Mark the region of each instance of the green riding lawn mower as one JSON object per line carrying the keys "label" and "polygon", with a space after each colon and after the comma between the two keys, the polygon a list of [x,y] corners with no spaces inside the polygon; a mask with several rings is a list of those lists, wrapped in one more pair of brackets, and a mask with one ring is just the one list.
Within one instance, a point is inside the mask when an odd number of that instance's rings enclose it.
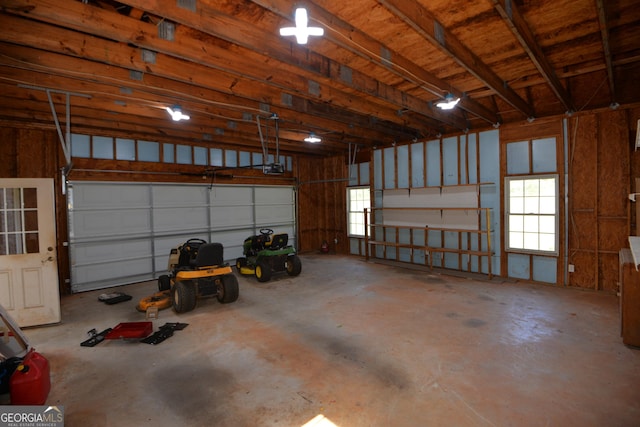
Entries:
{"label": "green riding lawn mower", "polygon": [[244,275],[254,275],[259,282],[266,282],[270,280],[274,272],[282,272],[286,271],[289,276],[298,276],[301,272],[302,267],[300,258],[296,254],[296,250],[292,246],[288,245],[288,234],[284,233],[278,234],[274,234],[272,229],[264,228],[260,230],[260,234],[248,237],[243,244],[243,252],[244,256],[236,259],[236,266],[239,272]]}
{"label": "green riding lawn mower", "polygon": [[195,309],[197,297],[216,297],[220,303],[231,303],[237,300],[239,295],[238,281],[232,270],[231,266],[224,262],[223,253],[223,245],[219,243],[208,243],[201,239],[189,239],[186,243],[171,250],[168,265],[169,275],[161,275],[158,279],[158,288],[161,293],[169,291],[174,310],[178,313],[187,312]]}

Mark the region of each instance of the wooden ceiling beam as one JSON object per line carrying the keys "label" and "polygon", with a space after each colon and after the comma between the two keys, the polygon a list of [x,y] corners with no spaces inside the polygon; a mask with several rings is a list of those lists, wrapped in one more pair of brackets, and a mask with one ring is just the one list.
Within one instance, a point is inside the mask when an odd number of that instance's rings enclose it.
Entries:
{"label": "wooden ceiling beam", "polygon": [[[198,14],[175,5],[155,0],[121,0],[126,4],[166,18],[215,37],[217,37],[244,48],[267,56],[278,63],[272,67],[294,73],[299,73],[300,67],[310,72],[314,70],[315,64],[323,64],[324,70],[331,70],[330,74],[322,71],[309,74],[310,78],[317,79],[321,84],[319,91],[326,90],[327,86],[346,86],[347,89],[356,90],[366,97],[373,97],[394,105],[396,111],[406,108],[426,117],[422,126],[438,127],[437,121],[442,121],[460,130],[469,127],[462,117],[437,111],[428,102],[385,84],[355,70],[350,70],[351,79],[339,78],[344,65],[337,63],[329,58],[313,53],[297,46],[291,47],[290,43],[284,42],[279,36],[266,32],[251,24],[221,13],[213,7],[216,3],[200,3]],[[304,50],[304,55],[292,55],[292,50]]]}
{"label": "wooden ceiling beam", "polygon": [[[152,117],[140,120],[132,116],[129,112],[121,113],[114,111],[107,112],[82,102],[75,102],[71,107],[71,126],[74,133],[88,132],[89,134],[149,140],[159,142],[183,143],[208,147],[261,152],[261,147],[251,142],[257,133],[257,127],[253,126],[249,131],[245,129],[225,130],[224,135],[209,132],[209,139],[203,139],[203,135],[212,129],[200,126],[199,132],[195,132],[193,127],[171,126],[171,121]],[[53,129],[54,123],[49,105],[38,100],[2,95],[0,99],[0,118],[17,121],[28,120],[50,125]],[[280,152],[287,155],[308,154],[308,144],[299,139],[290,139],[291,133],[281,132],[279,139]],[[323,137],[322,144],[314,144],[313,149],[316,153],[324,155],[342,153],[344,148],[339,144],[335,144]],[[66,125],[64,114],[64,102],[60,100],[53,103],[58,111],[61,127]],[[274,147],[274,135],[270,134],[268,142],[269,147]]]}
{"label": "wooden ceiling beam", "polygon": [[612,104],[616,102],[616,92],[613,68],[612,56],[610,47],[609,34],[609,26],[607,16],[606,6],[604,0],[596,0],[596,4],[601,33],[603,50],[606,67],[611,99]]}
{"label": "wooden ceiling beam", "polygon": [[[500,122],[498,114],[469,97],[464,93],[393,50],[324,9],[312,4],[305,4],[314,25],[319,25],[325,28],[325,34],[323,38],[360,57],[366,59],[408,81],[439,99],[443,98],[446,93],[450,92],[461,99],[459,106],[470,113],[492,124]],[[251,0],[255,3],[285,19],[290,19],[291,0]],[[384,58],[375,52],[388,52],[389,58]],[[315,46],[314,49],[321,51],[323,46]],[[330,55],[330,51],[325,54]]]}
{"label": "wooden ceiling beam", "polygon": [[[157,86],[156,94],[165,95],[179,102],[176,93],[184,98],[191,93],[195,98],[212,106],[224,106],[232,110],[259,115],[263,99],[249,99],[255,93],[255,89],[234,77],[218,71],[212,79],[209,68],[158,54],[155,63],[145,63],[142,59],[141,49],[36,22],[0,15],[0,26],[5,29],[0,35],[0,39],[13,43],[24,43],[28,46],[37,46],[44,49],[57,51],[48,56],[30,48],[7,45],[3,48],[6,63],[10,57],[15,57],[16,65],[30,63],[32,68],[42,71],[46,68],[65,70],[66,74],[79,78],[81,70],[94,81],[99,75],[106,75],[108,84],[151,92]],[[348,132],[354,135],[372,139],[387,134],[390,140],[409,137],[406,131],[395,130],[393,124],[373,123],[371,118],[341,111],[336,106],[329,106],[332,116],[322,119],[283,107],[278,109],[278,113],[285,119],[296,122],[301,126],[308,124],[319,131],[329,131]],[[55,59],[54,54],[60,55],[74,53],[79,55],[77,46],[95,46],[83,52],[85,58],[96,62],[92,64],[75,57],[61,56]],[[261,89],[262,94],[280,101],[282,92],[268,87]],[[142,72],[149,71],[141,82],[131,79],[129,71],[133,69]],[[186,82],[182,73],[191,77]],[[116,70],[108,65],[123,68]],[[174,81],[163,80],[163,76]]]}
{"label": "wooden ceiling beam", "polygon": [[[151,114],[147,109],[128,105],[112,104],[109,110],[104,110],[104,105],[110,102],[93,97],[90,99],[73,97],[70,108],[73,131],[81,124],[85,127],[90,127],[94,131],[99,130],[101,134],[109,135],[112,128],[127,132],[128,137],[139,139],[152,138],[154,134],[173,137],[171,142],[176,143],[184,142],[189,143],[198,142],[204,146],[245,149],[250,146],[255,151],[260,151],[260,146],[253,142],[259,136],[256,122],[242,122],[232,127],[228,127],[223,123],[213,123],[201,120],[194,123],[175,123],[165,115],[159,116]],[[5,118],[12,117],[17,120],[29,118],[43,122],[54,123],[45,91],[31,90],[11,85],[3,85],[0,79],[0,107]],[[303,139],[304,133],[300,131],[291,131],[286,128],[280,132],[280,144],[282,151],[301,154],[308,151]],[[336,136],[322,134],[323,142],[313,149],[319,153],[342,153],[349,142],[359,142],[355,138],[345,141]],[[65,96],[58,94],[52,94],[52,99],[60,121],[64,123]]]}
{"label": "wooden ceiling beam", "polygon": [[485,63],[463,44],[439,22],[432,15],[427,9],[418,2],[410,0],[376,0],[404,21],[404,22],[427,40],[451,57],[469,72],[482,82],[504,100],[527,117],[535,117],[534,108],[523,99]]}
{"label": "wooden ceiling beam", "polygon": [[[198,34],[196,40],[191,36],[196,30],[178,26],[174,41],[159,38],[157,25],[133,20],[128,17],[77,2],[58,3],[54,0],[8,0],[6,10],[28,18],[51,23],[150,50],[197,63],[217,71],[223,71],[234,74],[245,83],[250,80],[277,88],[281,91],[294,89],[297,95],[324,101],[343,108],[357,112],[365,116],[371,115],[415,129],[431,128],[437,121],[428,119],[416,120],[406,117],[402,118],[397,115],[398,108],[397,104],[407,100],[398,92],[389,87],[385,97],[394,96],[396,105],[391,105],[389,99],[381,100],[380,90],[371,95],[370,88],[376,86],[374,81],[362,85],[370,91],[358,90],[359,101],[354,103],[354,96],[337,89],[334,84],[327,84],[320,87],[316,94],[310,91],[311,79],[321,77],[330,68],[322,61],[314,66],[321,67],[305,76],[299,74],[300,67],[283,63],[262,54],[258,54],[209,35]],[[336,83],[326,76],[325,82]],[[234,69],[224,66],[233,63]],[[466,125],[458,122],[457,127]],[[212,21],[212,25],[221,25]],[[259,68],[255,64],[263,64]]]}
{"label": "wooden ceiling beam", "polygon": [[558,98],[569,112],[575,111],[575,107],[569,94],[558,78],[554,69],[543,52],[528,24],[513,0],[493,0],[494,6],[509,28],[526,52],[544,79],[548,84]]}

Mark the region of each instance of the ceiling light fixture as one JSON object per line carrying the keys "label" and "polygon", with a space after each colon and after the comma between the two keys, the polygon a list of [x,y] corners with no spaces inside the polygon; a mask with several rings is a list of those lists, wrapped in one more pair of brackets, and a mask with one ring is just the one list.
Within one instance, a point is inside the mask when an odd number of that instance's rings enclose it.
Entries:
{"label": "ceiling light fixture", "polygon": [[298,44],[306,44],[309,36],[322,36],[324,32],[323,28],[317,27],[307,27],[308,19],[307,10],[304,8],[297,8],[295,12],[295,19],[296,27],[286,27],[280,28],[280,36],[295,36]]}
{"label": "ceiling light fixture", "polygon": [[172,107],[167,107],[165,108],[166,110],[171,116],[174,121],[186,120],[190,120],[190,116],[182,113],[181,107],[176,105],[171,108]]}
{"label": "ceiling light fixture", "polygon": [[321,138],[316,135],[316,134],[312,132],[303,140],[306,142],[312,143],[316,143],[321,142]]}
{"label": "ceiling light fixture", "polygon": [[460,100],[460,98],[455,98],[453,94],[451,93],[447,93],[444,98],[444,101],[441,101],[436,104],[437,107],[444,110],[450,110],[454,108]]}

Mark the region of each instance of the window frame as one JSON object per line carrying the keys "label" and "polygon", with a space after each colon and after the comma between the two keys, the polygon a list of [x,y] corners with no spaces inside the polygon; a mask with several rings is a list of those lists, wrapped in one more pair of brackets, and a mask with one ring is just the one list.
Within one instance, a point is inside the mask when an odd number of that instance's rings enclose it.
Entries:
{"label": "window frame", "polygon": [[[368,217],[367,224],[370,228],[371,197],[371,190],[370,186],[350,186],[346,188],[347,213],[347,233],[348,237],[359,238],[365,238],[364,220],[362,224],[363,233],[361,234],[352,233],[352,226],[351,215],[362,212],[360,211],[351,210],[352,190],[360,191],[365,190],[366,194],[369,196],[368,200],[367,215]],[[370,229],[369,231],[369,237],[370,235]],[[361,223],[356,223],[359,225]],[[356,224],[355,222],[352,224]]]}
{"label": "window frame", "polygon": [[[504,178],[504,204],[504,222],[505,232],[504,241],[505,251],[509,253],[518,253],[555,256],[559,256],[560,234],[559,226],[560,222],[560,197],[559,188],[560,180],[558,174],[534,174],[530,175],[520,175],[508,176]],[[522,215],[526,217],[554,217],[554,251],[539,249],[530,249],[511,246],[511,240],[510,236],[511,232],[510,216],[512,215],[512,211],[510,201],[510,183],[513,181],[522,181],[533,180],[550,179],[551,177],[554,181],[555,187],[555,208],[553,214],[537,213],[532,212],[526,213],[515,213],[518,215]],[[540,235],[540,231],[535,232]],[[522,233],[527,232],[524,229]]]}

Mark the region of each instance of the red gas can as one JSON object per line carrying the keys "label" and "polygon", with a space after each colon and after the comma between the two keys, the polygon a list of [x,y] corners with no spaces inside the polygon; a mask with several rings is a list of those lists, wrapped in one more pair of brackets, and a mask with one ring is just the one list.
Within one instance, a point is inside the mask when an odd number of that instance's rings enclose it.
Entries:
{"label": "red gas can", "polygon": [[46,358],[32,349],[25,357],[11,377],[9,391],[12,405],[43,405],[47,398],[51,387],[49,362]]}

